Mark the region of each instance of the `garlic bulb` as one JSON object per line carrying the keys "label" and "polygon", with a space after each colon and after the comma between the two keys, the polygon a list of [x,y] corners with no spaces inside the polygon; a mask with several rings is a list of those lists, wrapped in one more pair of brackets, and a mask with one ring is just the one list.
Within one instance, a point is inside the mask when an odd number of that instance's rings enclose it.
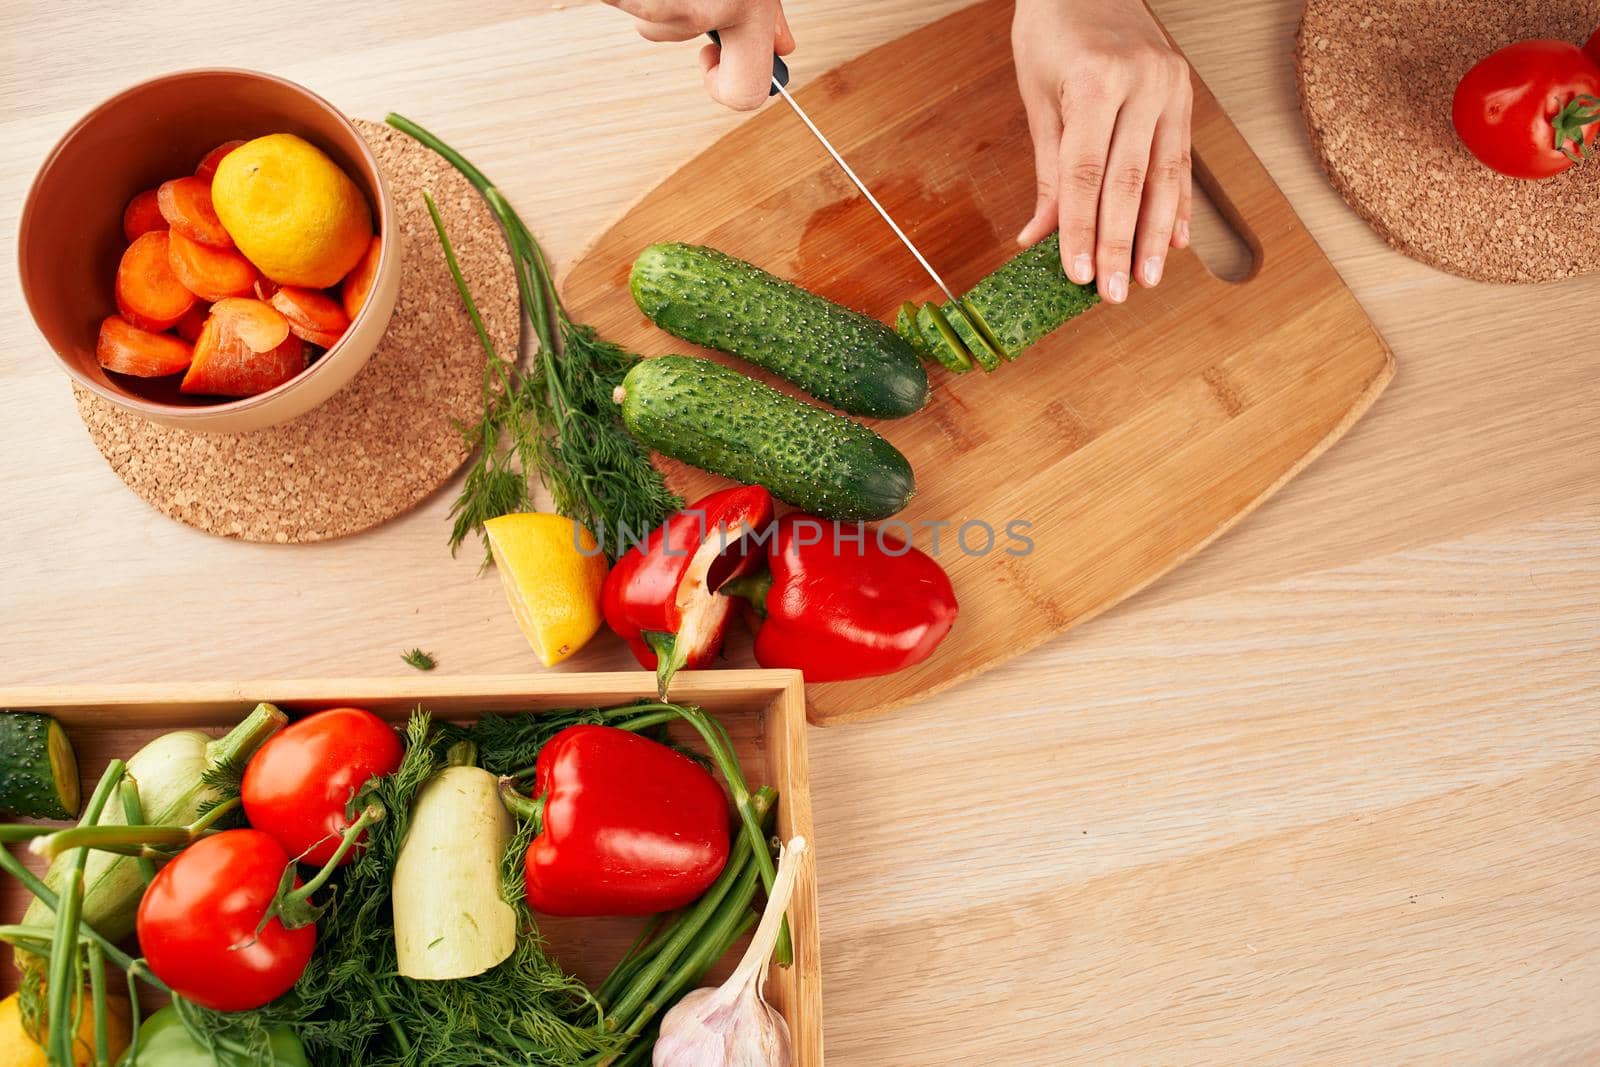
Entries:
{"label": "garlic bulb", "polygon": [[789,1029],[784,1017],[766,1003],[762,994],[768,966],[806,847],[805,838],[796,836],[780,852],[779,867],[762,919],[740,964],[722,986],[701,988],[689,992],[664,1016],[653,1052],[652,1067],[789,1067],[791,1060]]}

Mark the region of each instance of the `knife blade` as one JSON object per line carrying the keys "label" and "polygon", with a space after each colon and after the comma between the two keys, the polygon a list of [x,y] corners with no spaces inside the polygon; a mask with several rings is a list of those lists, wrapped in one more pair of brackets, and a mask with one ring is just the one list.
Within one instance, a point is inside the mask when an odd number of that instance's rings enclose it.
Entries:
{"label": "knife blade", "polygon": [[[773,55],[773,72],[769,96],[780,95],[855,187],[869,203],[932,280],[951,302],[959,306],[958,299],[929,261],[873,194],[869,188],[786,88],[789,78],[788,66],[781,57]],[[720,47],[720,35],[713,29],[707,36]]]}

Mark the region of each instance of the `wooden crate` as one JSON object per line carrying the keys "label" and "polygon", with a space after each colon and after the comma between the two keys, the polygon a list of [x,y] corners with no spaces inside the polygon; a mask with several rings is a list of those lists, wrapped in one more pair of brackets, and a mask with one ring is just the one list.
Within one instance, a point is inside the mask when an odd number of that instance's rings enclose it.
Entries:
{"label": "wooden crate", "polygon": [[[466,722],[488,712],[537,711],[563,707],[619,704],[654,695],[654,676],[643,672],[553,673],[497,676],[416,675],[404,677],[210,683],[68,686],[0,689],[0,709],[48,711],[66,726],[77,750],[86,796],[110,759],[130,755],[152,737],[172,729],[196,727],[219,733],[264,700],[293,713],[340,705],[357,705],[399,722],[418,705],[440,718]],[[730,733],[751,785],[772,784],[779,790],[778,829],[785,839],[798,833],[814,843],[810,800],[804,692],[799,671],[736,670],[685,674],[674,684],[673,700],[700,705],[717,716]],[[797,1065],[822,1064],[821,968],[814,861],[803,867],[789,911],[795,934],[795,964],[788,969],[772,968],[765,995],[788,1020]],[[539,925],[557,960],[591,984],[599,981],[637,933],[639,919],[564,919],[540,916]],[[26,890],[0,875],[0,921],[17,921],[26,905]],[[729,953],[713,976],[719,981],[737,959],[742,944]],[[0,965],[0,993],[15,986],[13,968]]]}

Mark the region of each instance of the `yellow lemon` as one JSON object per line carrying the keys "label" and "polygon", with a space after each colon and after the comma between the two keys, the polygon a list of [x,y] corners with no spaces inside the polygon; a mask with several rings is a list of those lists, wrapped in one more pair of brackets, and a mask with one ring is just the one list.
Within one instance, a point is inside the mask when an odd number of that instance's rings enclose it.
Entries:
{"label": "yellow lemon", "polygon": [[315,146],[292,134],[273,134],[250,141],[228,154],[217,167],[212,186],[212,201],[218,216],[239,250],[269,279],[279,284],[321,289],[336,285],[365,254],[373,233],[370,209],[360,189],[341,168]]}
{"label": "yellow lemon", "polygon": [[[19,994],[14,993],[0,1002],[0,1062],[12,1067],[47,1067],[45,1050],[26,1033],[21,1018]],[[125,997],[107,995],[108,1023],[107,1031],[109,1060],[114,1063],[127,1047],[131,1037],[129,1004]],[[82,1019],[73,1048],[73,1064],[77,1067],[87,1067],[95,1061],[93,1020],[91,1006],[86,996],[82,1009]]]}
{"label": "yellow lemon", "polygon": [[601,591],[608,569],[607,559],[588,530],[562,515],[539,513],[503,515],[485,522],[485,528],[506,595],[523,634],[546,667],[556,664],[576,653],[601,627]]}

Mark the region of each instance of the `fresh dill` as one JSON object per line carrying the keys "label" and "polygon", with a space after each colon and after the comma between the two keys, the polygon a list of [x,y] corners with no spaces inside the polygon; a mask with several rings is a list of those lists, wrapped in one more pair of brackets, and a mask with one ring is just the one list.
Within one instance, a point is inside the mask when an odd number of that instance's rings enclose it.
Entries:
{"label": "fresh dill", "polygon": [[466,177],[487,202],[510,246],[522,308],[532,323],[538,347],[526,371],[494,350],[432,198],[424,194],[453,278],[488,356],[483,379],[483,416],[461,432],[477,453],[450,511],[453,523],[449,541],[452,553],[491,517],[532,508],[535,484],[547,487],[557,511],[586,527],[610,556],[682,505],[651,461],[648,450],[625,431],[611,395],[637,357],[569,318],[557,292],[544,253],[530,230],[484,173],[434,135],[401,116],[391,113],[386,121],[440,155]]}
{"label": "fresh dill", "polygon": [[[213,795],[200,803],[196,812],[197,818],[203,818],[222,805],[238,801],[241,795],[246,760],[237,756],[230,759],[220,760],[204,770],[201,776],[202,783],[209,787]],[[236,807],[234,811],[221,816],[214,826],[218,829],[225,829],[243,825],[243,813]]]}
{"label": "fresh dill", "polygon": [[402,655],[403,662],[419,671],[432,671],[436,666],[436,661],[432,655],[424,651],[419,647],[415,647]]}

